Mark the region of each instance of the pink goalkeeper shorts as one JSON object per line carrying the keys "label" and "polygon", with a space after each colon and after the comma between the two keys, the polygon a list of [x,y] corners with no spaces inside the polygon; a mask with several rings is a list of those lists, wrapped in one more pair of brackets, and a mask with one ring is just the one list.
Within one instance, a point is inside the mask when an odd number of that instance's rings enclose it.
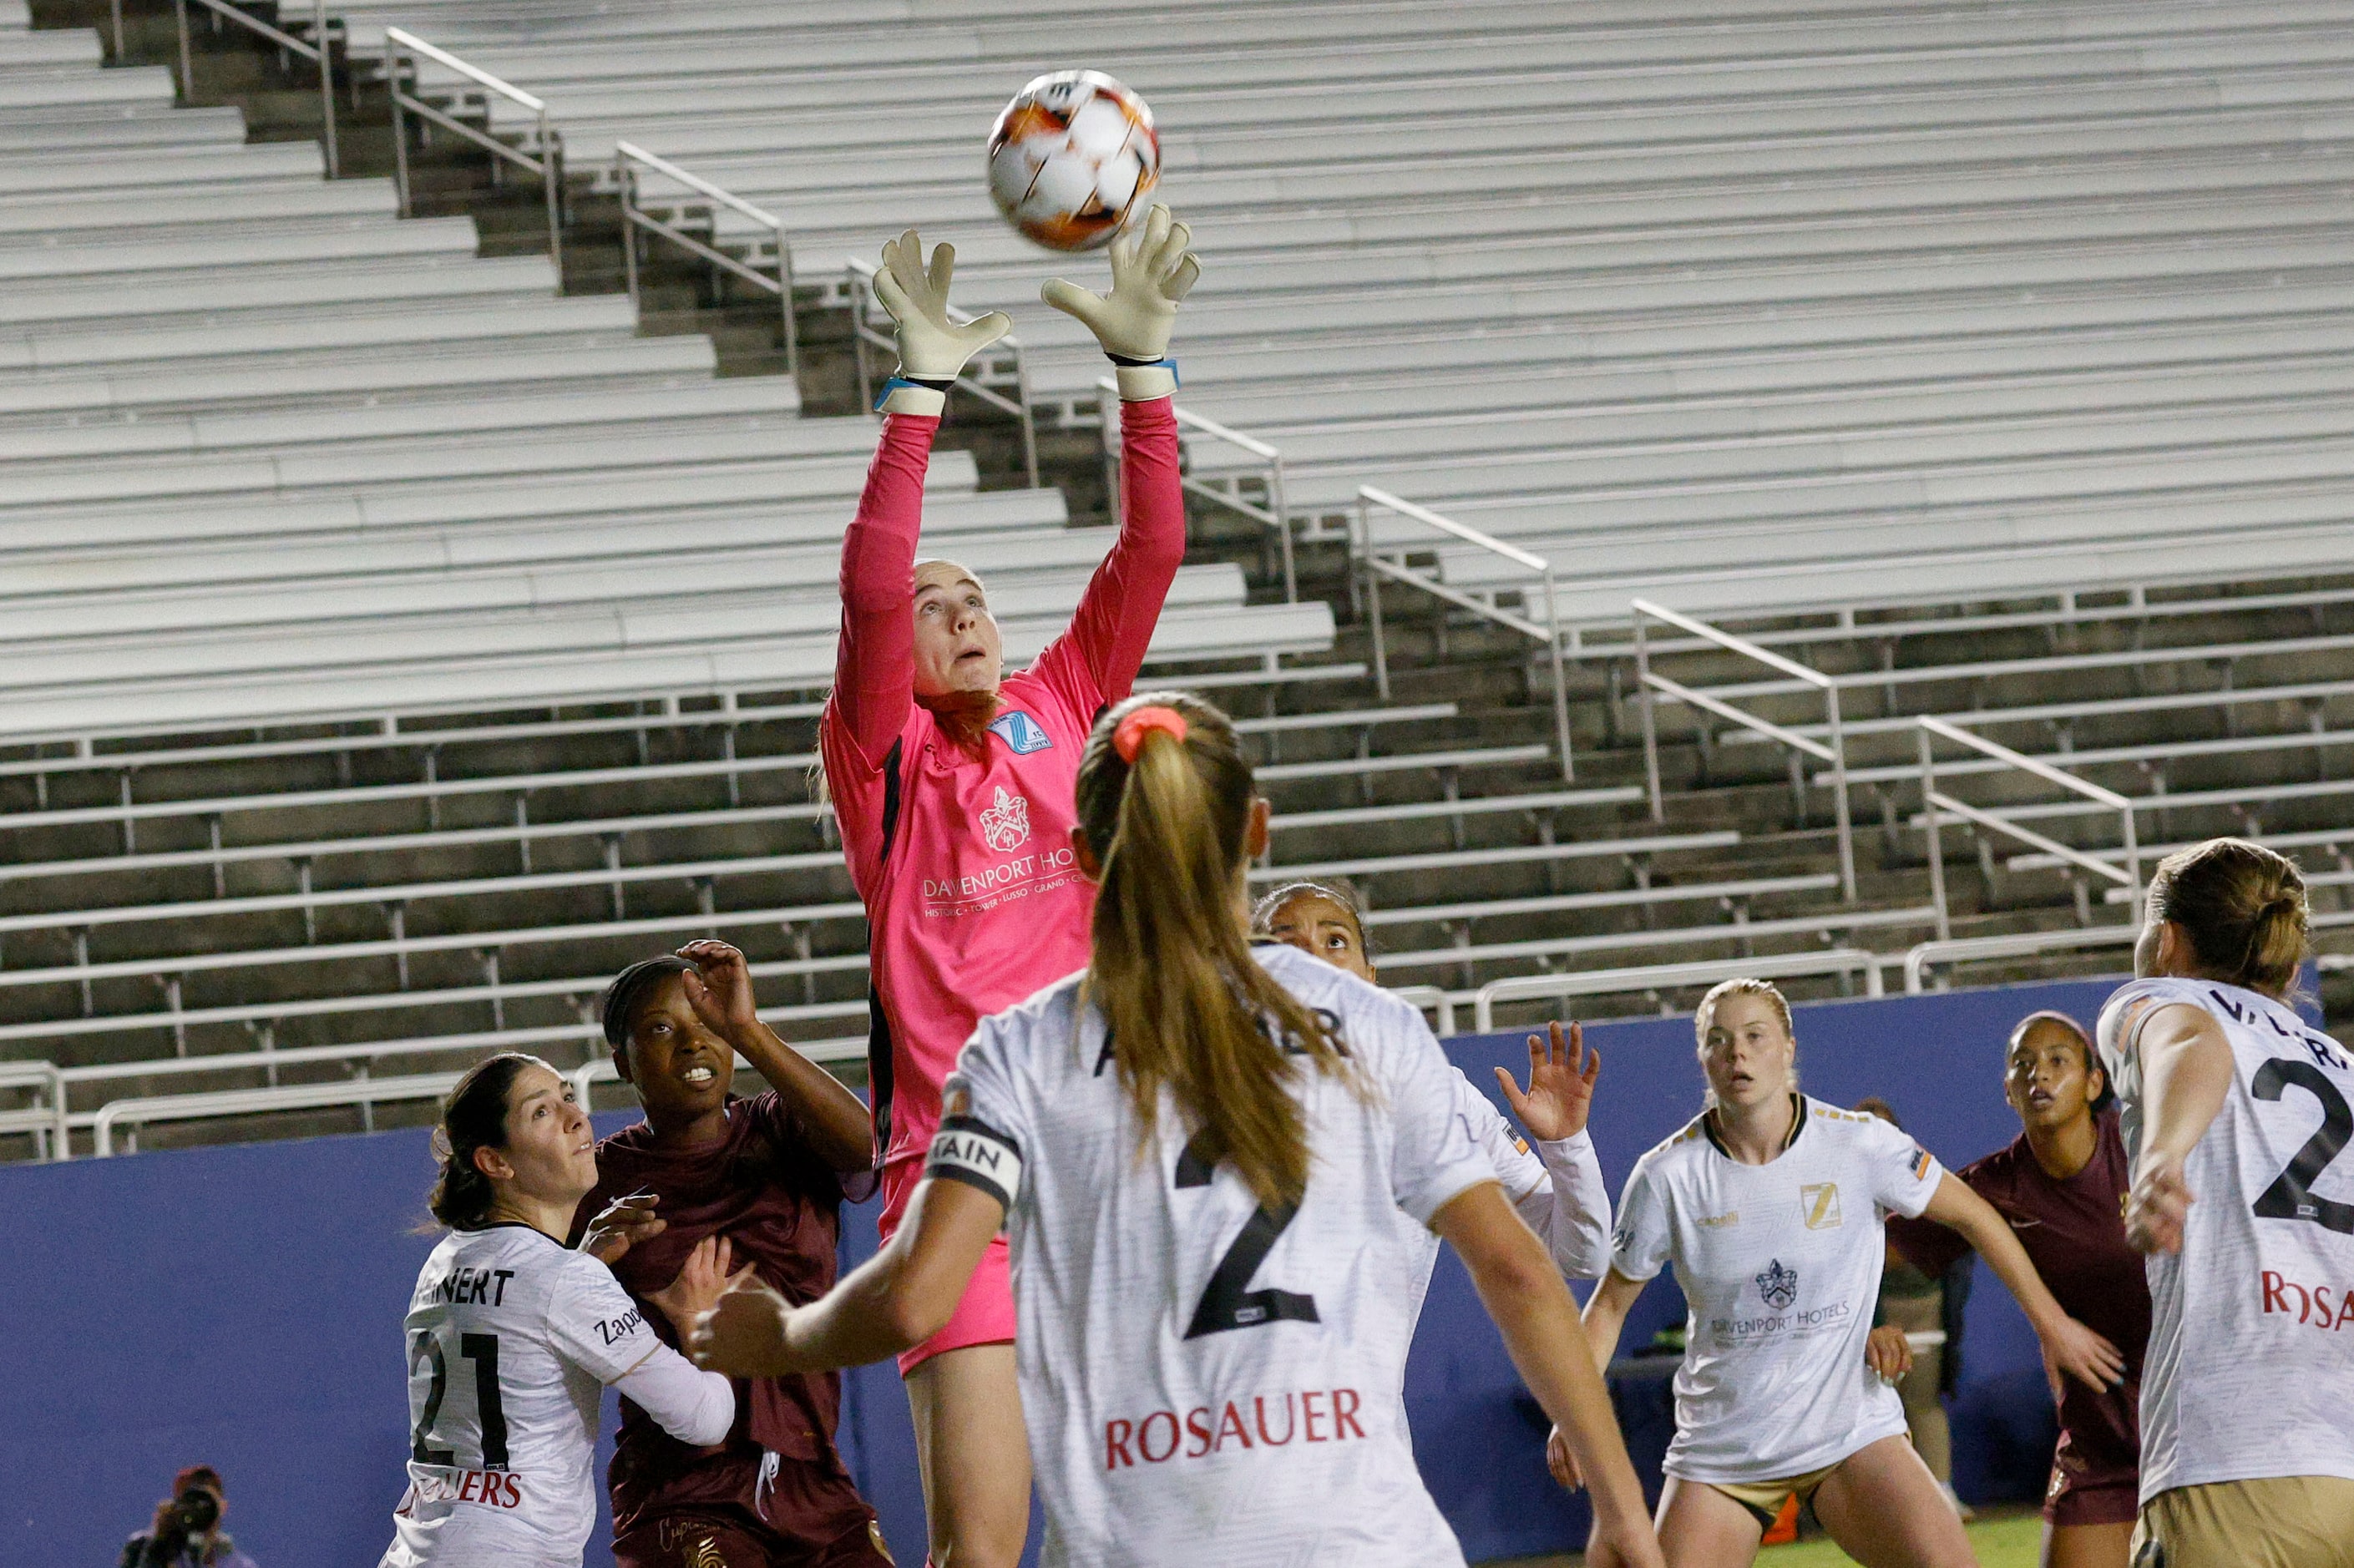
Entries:
{"label": "pink goalkeeper shorts", "polygon": [[898,1356],[897,1364],[903,1376],[928,1359],[946,1351],[980,1345],[1013,1342],[1016,1336],[1014,1308],[1011,1294],[1008,1241],[1002,1234],[991,1240],[947,1325],[934,1336]]}

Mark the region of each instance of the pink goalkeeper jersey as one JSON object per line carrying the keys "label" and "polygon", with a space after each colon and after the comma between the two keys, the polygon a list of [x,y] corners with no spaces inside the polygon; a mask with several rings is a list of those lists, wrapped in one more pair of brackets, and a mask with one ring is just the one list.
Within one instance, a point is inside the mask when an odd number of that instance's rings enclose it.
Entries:
{"label": "pink goalkeeper jersey", "polygon": [[985,763],[959,748],[913,698],[913,583],[924,477],[938,418],[890,415],[854,520],[846,532],[840,580],[843,609],[835,684],[820,726],[820,745],[853,881],[869,915],[873,1022],[870,1044],[872,1097],[883,1155],[886,1234],[914,1188],[940,1116],[941,1086],[981,1018],[1014,1005],[1087,964],[1094,889],[1076,871],[1069,843],[1077,765],[1097,713],[1129,694],[1184,550],[1184,515],[1172,401],[1123,403],[1122,530],[1082,596],[1071,623],[1025,671],[1004,678]]}

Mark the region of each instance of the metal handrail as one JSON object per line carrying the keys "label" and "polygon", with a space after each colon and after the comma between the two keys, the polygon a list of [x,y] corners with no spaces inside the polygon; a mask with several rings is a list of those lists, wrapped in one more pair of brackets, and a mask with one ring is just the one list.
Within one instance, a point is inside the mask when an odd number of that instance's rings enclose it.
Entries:
{"label": "metal handrail", "polygon": [[[1026,363],[1019,341],[1009,333],[974,356],[958,375],[954,385],[1016,418],[1021,428],[1028,483],[1034,488],[1040,483],[1033,397]],[[886,323],[890,317],[873,298],[872,281],[878,269],[875,264],[855,257],[846,259],[844,282],[854,331],[853,348],[862,407],[871,407],[875,393],[868,350],[873,346],[896,353],[896,336],[875,323],[878,313]],[[971,313],[952,305],[946,308],[950,321],[960,324],[978,319]],[[1009,386],[1014,390],[1011,397],[998,388]]]}
{"label": "metal handrail", "polygon": [[[634,304],[640,302],[640,265],[637,235],[640,230],[657,235],[779,299],[788,375],[798,376],[800,367],[793,265],[784,220],[664,159],[624,140],[616,143],[615,175],[622,221],[621,237],[628,289]],[[637,169],[641,165],[759,224],[775,235],[776,277],[655,216],[640,204]]]}
{"label": "metal handrail", "polygon": [[1903,964],[1905,992],[1924,992],[1930,965],[2019,957],[2031,957],[2057,951],[2131,944],[2140,935],[2138,923],[2121,926],[1929,941],[1907,949]]}
{"label": "metal handrail", "polygon": [[458,1084],[462,1074],[443,1074],[179,1096],[146,1097],[113,1101],[100,1108],[92,1122],[94,1154],[101,1159],[114,1156],[113,1137],[117,1126],[140,1126],[157,1121],[195,1119],[349,1105],[372,1106],[379,1102],[441,1097]]}
{"label": "metal handrail", "polygon": [[1437,1016],[1435,1033],[1442,1039],[1455,1034],[1457,993],[1451,993],[1438,986],[1424,984],[1383,988],[1393,995]]}
{"label": "metal handrail", "polygon": [[[563,292],[562,223],[564,175],[560,134],[552,128],[546,101],[397,26],[387,28],[385,70],[391,110],[397,185],[401,217],[413,216],[404,111],[442,128],[538,176],[542,184],[547,219],[550,254],[557,279],[556,292]],[[429,60],[503,98],[536,115],[536,160],[505,141],[461,121],[404,87],[404,80],[416,79],[418,59]],[[215,5],[219,0],[201,0]]]}
{"label": "metal handrail", "polygon": [[1494,1012],[1498,1002],[1535,1000],[1563,1000],[1570,997],[1706,985],[1728,979],[1748,978],[1769,979],[1863,972],[1869,996],[1883,995],[1880,969],[1889,959],[1861,948],[1834,948],[1818,952],[1582,971],[1555,975],[1524,976],[1493,981],[1479,988],[1473,999],[1476,1033],[1488,1033],[1495,1031]]}
{"label": "metal handrail", "polygon": [[[1631,601],[1638,703],[1652,820],[1665,821],[1654,692],[1719,716],[1830,766],[1842,896],[1852,902],[1858,894],[1838,679],[1776,653],[1754,642],[1638,597]],[[1721,700],[1660,676],[1650,670],[1647,626],[1655,620],[1771,668],[1820,693],[1825,705],[1828,746],[1772,724]],[[1805,813],[1803,789],[1798,795],[1800,815]]]}
{"label": "metal handrail", "polygon": [[[1193,430],[1244,451],[1265,464],[1266,505],[1257,506],[1242,498],[1235,477],[1221,482],[1201,480],[1190,473],[1180,474],[1182,490],[1258,522],[1278,535],[1286,603],[1299,601],[1294,543],[1290,528],[1281,451],[1271,444],[1173,404],[1172,410],[1181,429]],[[1115,421],[1107,416],[1100,424],[1109,496],[1119,497],[1119,436]],[[1096,383],[1107,408],[1118,398],[1117,380],[1108,376]]]}
{"label": "metal handrail", "polygon": [[67,1097],[61,1069],[46,1060],[0,1063],[0,1087],[33,1087],[46,1092],[46,1104],[26,1112],[9,1113],[0,1118],[0,1131],[32,1131],[37,1139],[50,1143],[49,1160],[65,1159],[69,1149]]}
{"label": "metal handrail", "polygon": [[[1352,518],[1352,553],[1363,567],[1378,691],[1384,701],[1391,695],[1379,584],[1384,577],[1405,584],[1545,643],[1550,660],[1558,746],[1564,779],[1575,779],[1562,636],[1553,569],[1548,560],[1375,486],[1359,486]],[[1371,513],[1376,507],[1490,552],[1541,579],[1545,616],[1542,622],[1511,612],[1381,556],[1373,544]]]}
{"label": "metal handrail", "polygon": [[[328,177],[339,177],[340,171],[330,27],[344,26],[339,18],[331,23],[325,9],[325,0],[313,0],[312,19],[313,44],[246,13],[226,0],[196,0],[218,17],[225,17],[278,45],[281,49],[318,63],[323,116],[323,142]],[[194,105],[192,48],[187,12],[188,0],[175,0],[181,72],[181,90],[184,102]],[[120,0],[115,0],[112,17],[116,57],[122,58],[124,38]]]}
{"label": "metal handrail", "polygon": [[[1917,720],[1919,768],[1924,799],[1924,832],[1940,940],[1951,936],[1943,864],[1940,812],[1958,817],[1979,827],[2006,835],[2133,891],[2141,887],[2141,860],[2132,800],[1938,718],[1924,715]],[[2009,767],[2071,790],[2120,814],[2126,867],[2120,868],[2008,820],[1999,814],[1971,806],[1935,789],[1935,738],[1963,744]]]}

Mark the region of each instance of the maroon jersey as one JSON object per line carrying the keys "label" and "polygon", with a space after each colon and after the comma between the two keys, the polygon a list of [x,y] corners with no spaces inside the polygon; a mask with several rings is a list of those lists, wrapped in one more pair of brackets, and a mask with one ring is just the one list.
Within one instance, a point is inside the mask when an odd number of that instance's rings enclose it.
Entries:
{"label": "maroon jersey", "polygon": [[[1958,1176],[2005,1217],[2045,1284],[2065,1311],[2115,1344],[2126,1362],[2124,1386],[2097,1393],[2073,1378],[2063,1379],[2060,1404],[2061,1431],[2047,1511],[2071,1493],[2135,1486],[2138,1469],[2138,1386],[2151,1326],[2151,1308],[2143,1259],[2126,1242],[2121,1214],[2131,1170],[2114,1107],[2096,1115],[2098,1139],[2094,1156],[2076,1175],[2056,1181],[2040,1167],[2025,1137],[1959,1170]],[[1940,1224],[1891,1217],[1888,1238],[1917,1268],[1939,1274],[1970,1249],[1962,1236]]]}
{"label": "maroon jersey", "polygon": [[[642,1190],[656,1193],[666,1229],[627,1252],[612,1270],[664,1340],[675,1344],[675,1330],[647,1296],[671,1284],[695,1243],[716,1233],[733,1245],[736,1268],[753,1263],[758,1277],[797,1306],[819,1298],[835,1282],[843,1179],[820,1160],[774,1091],[728,1102],[726,1138],[688,1150],[661,1149],[642,1121],[599,1142],[599,1183],[577,1211],[576,1231],[615,1197]],[[860,1507],[832,1446],[841,1395],[837,1375],[737,1379],[737,1418],[725,1442],[702,1450],[676,1441],[627,1398],[609,1479],[617,1533],[667,1512],[746,1510],[774,1530],[824,1541],[844,1528],[841,1521],[769,1516],[800,1512],[791,1500],[807,1489],[779,1485],[780,1465],[811,1466],[841,1484],[821,1489],[844,1508]]]}

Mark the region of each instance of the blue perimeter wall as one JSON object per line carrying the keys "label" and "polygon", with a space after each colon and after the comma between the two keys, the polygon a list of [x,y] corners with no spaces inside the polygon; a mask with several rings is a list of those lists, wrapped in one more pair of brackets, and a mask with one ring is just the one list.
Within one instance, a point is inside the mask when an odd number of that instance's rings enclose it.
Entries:
{"label": "blue perimeter wall", "polygon": [[[407,1402],[399,1321],[431,1236],[413,1234],[431,1171],[426,1134],[407,1131],[0,1169],[0,1258],[11,1322],[0,1352],[6,1415],[0,1434],[0,1560],[110,1564],[183,1464],[214,1463],[227,1477],[230,1529],[262,1568],[372,1564],[389,1537],[388,1515],[402,1488]],[[1585,1510],[1551,1484],[1542,1467],[1543,1419],[1522,1391],[1458,1263],[1444,1255],[1416,1338],[1405,1393],[1423,1473],[1474,1561],[1582,1544]],[[1878,1093],[1940,1159],[1957,1165],[2009,1141],[2018,1128],[1999,1093],[2001,1045],[2013,1022],[2034,1008],[2055,1007],[2090,1022],[2113,983],[2105,980],[1819,1004],[1797,1010],[1802,1071],[1808,1092],[1842,1105]],[[2035,1344],[2020,1313],[1980,1265],[1956,1408],[1957,1487],[1969,1499],[2036,1496],[2048,1462],[2051,1423]],[[1587,1036],[1605,1056],[1594,1133],[1614,1189],[1640,1154],[1695,1114],[1702,1089],[1688,1017],[1598,1023]],[[924,1561],[921,1511],[904,1396],[887,1364],[848,1378],[842,1444],[903,1564]],[[1522,1034],[1450,1040],[1449,1054],[1492,1097],[1492,1065],[1527,1066]],[[1664,1275],[1636,1307],[1625,1347],[1681,1316],[1681,1299]],[[849,1215],[846,1264],[872,1252],[874,1207]],[[1657,1436],[1636,1432],[1638,1461],[1657,1465]],[[588,1563],[610,1564],[601,1525]],[[634,1118],[619,1112],[597,1118],[602,1133]]]}

